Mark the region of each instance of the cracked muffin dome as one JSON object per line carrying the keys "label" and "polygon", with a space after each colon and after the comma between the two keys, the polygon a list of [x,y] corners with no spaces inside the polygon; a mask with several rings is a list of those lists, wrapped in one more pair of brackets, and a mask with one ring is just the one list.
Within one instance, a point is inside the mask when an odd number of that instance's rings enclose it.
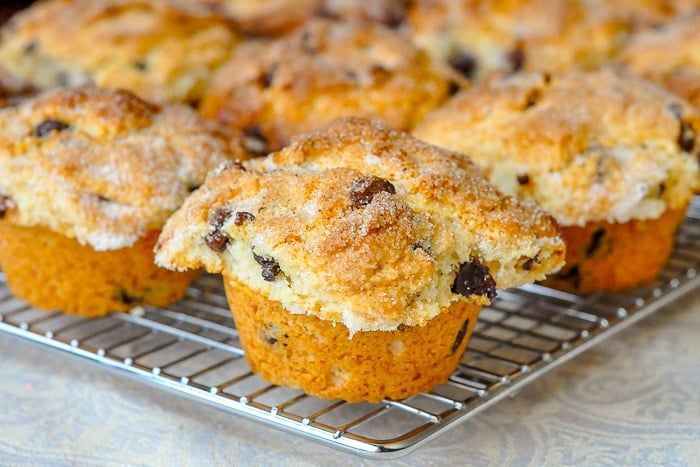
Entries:
{"label": "cracked muffin dome", "polygon": [[244,131],[248,135],[252,149],[261,154],[280,148],[288,143],[292,135],[323,129],[334,117],[351,116],[380,119],[395,129],[407,130],[426,113],[445,101],[456,89],[460,78],[416,47],[402,34],[376,23],[347,21],[343,22],[315,17],[291,35],[278,40],[250,42],[241,46],[230,61],[220,69],[202,101],[200,110],[203,116],[220,121],[236,130]]}
{"label": "cracked muffin dome", "polygon": [[140,99],[127,91],[78,88],[52,90],[14,106],[0,109],[0,193],[5,201],[4,220],[25,227],[40,226],[45,227],[99,251],[129,247],[150,230],[160,228],[167,218],[204,179],[208,171],[230,159],[245,159],[245,153],[236,141],[203,120],[190,108],[178,105],[159,106]]}
{"label": "cracked muffin dome", "polygon": [[520,198],[533,200],[557,219],[567,242],[567,265],[562,273],[574,290],[584,292],[600,289],[619,290],[650,281],[664,265],[672,247],[676,228],[685,216],[685,209],[698,182],[698,165],[695,154],[699,147],[700,113],[687,102],[650,82],[620,71],[604,70],[590,73],[571,73],[564,75],[530,74],[492,82],[485,86],[468,90],[428,116],[413,132],[416,137],[449,149],[463,152],[484,169],[489,179],[502,191]]}
{"label": "cracked muffin dome", "polygon": [[62,86],[77,86],[89,84],[105,87],[128,89],[149,100],[195,102],[199,100],[215,69],[228,59],[240,39],[224,19],[210,15],[194,14],[176,6],[165,0],[143,1],[137,0],[50,0],[37,3],[16,15],[3,27],[0,39],[0,61],[4,81],[16,88],[23,88],[29,85],[42,90]]}
{"label": "cracked muffin dome", "polygon": [[361,119],[346,118],[333,123],[327,132],[298,137],[290,146],[263,159],[252,160],[216,171],[167,223],[156,248],[156,263],[179,270],[204,266],[209,272],[221,272],[277,301],[291,313],[306,313],[344,324],[351,334],[371,330],[396,330],[400,325],[422,326],[456,300],[488,305],[497,288],[513,287],[539,279],[561,267],[565,249],[552,219],[531,205],[519,203],[498,193],[472,164],[459,155],[424,144],[407,135]]}

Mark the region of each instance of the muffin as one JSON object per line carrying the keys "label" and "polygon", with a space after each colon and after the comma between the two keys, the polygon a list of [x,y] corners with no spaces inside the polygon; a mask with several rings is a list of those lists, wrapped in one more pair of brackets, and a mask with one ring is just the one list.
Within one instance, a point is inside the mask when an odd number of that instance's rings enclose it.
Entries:
{"label": "muffin", "polygon": [[700,12],[677,19],[657,28],[647,30],[632,38],[620,55],[620,60],[633,71],[664,86],[682,96],[696,106],[700,108]]}
{"label": "muffin", "polygon": [[317,15],[347,19],[359,19],[379,22],[392,27],[398,26],[405,16],[405,2],[401,0],[375,0],[370,2],[357,0],[196,0],[169,0],[181,6],[224,16],[233,21],[240,30],[247,34],[258,36],[279,36],[290,32],[312,16]]}
{"label": "muffin", "polygon": [[395,129],[407,130],[426,113],[439,105],[456,89],[458,77],[412,45],[406,37],[379,24],[363,22],[341,22],[316,17],[288,37],[273,41],[261,41],[244,44],[236,52],[233,58],[218,71],[213,83],[204,96],[200,109],[203,116],[220,121],[232,128],[248,135],[253,151],[263,154],[286,145],[292,135],[322,129],[335,117],[354,116],[380,119]]}
{"label": "muffin", "polygon": [[190,14],[163,0],[147,2],[136,0],[51,0],[37,3],[14,17],[2,30],[0,37],[0,63],[6,84],[16,87],[32,86],[44,90],[56,87],[94,84],[100,87],[124,88],[136,93],[143,98],[155,101],[177,101],[195,103],[199,100],[215,69],[229,58],[239,39],[226,20],[212,16]]}
{"label": "muffin", "polygon": [[300,136],[279,152],[215,171],[167,222],[156,247],[156,263],[179,271],[203,267],[213,273],[222,273],[228,298],[250,368],[272,383],[293,387],[322,398],[356,401],[404,398],[446,381],[457,365],[473,329],[480,307],[490,303],[498,289],[534,281],[561,267],[565,252],[554,221],[533,205],[518,202],[497,192],[471,163],[459,155],[420,142],[403,133],[363,119],[347,118],[333,122],[327,131]]}
{"label": "muffin", "polygon": [[177,273],[154,266],[152,250],[164,221],[204,179],[207,172],[225,161],[245,157],[240,144],[231,141],[188,107],[173,104],[161,107],[144,101],[127,92],[87,88],[52,90],[14,106],[0,109],[0,260],[12,293],[37,307],[96,317],[142,304],[165,306],[182,296],[197,272]]}
{"label": "muffin", "polygon": [[416,0],[409,10],[407,20],[408,30],[415,42],[435,56],[445,60],[473,81],[479,82],[492,75],[501,75],[523,70],[561,72],[573,69],[597,69],[611,58],[633,31],[652,25],[686,11],[690,7],[684,4],[696,0],[662,1],[656,0],[642,1],[626,0],[613,2],[606,0],[535,0],[515,1],[489,0],[485,1],[435,0]]}
{"label": "muffin", "polygon": [[567,266],[547,283],[583,294],[599,290],[617,291],[652,281],[664,265],[672,249],[676,228],[683,220],[698,177],[698,165],[694,152],[698,150],[699,112],[687,102],[648,81],[619,71],[604,70],[590,73],[574,72],[559,76],[531,74],[496,81],[460,94],[442,108],[429,115],[413,132],[416,137],[450,149],[464,152],[485,170],[488,178],[504,193],[534,201],[557,219],[567,244]]}

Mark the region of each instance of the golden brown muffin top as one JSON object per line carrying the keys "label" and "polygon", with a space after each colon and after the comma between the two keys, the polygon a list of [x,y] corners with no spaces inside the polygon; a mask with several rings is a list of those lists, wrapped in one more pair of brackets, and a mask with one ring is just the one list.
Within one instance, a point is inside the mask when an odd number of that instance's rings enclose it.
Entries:
{"label": "golden brown muffin top", "polygon": [[164,0],[50,0],[37,3],[14,17],[2,30],[0,38],[0,63],[16,87],[29,84],[41,89],[63,86],[76,86],[92,83],[102,87],[118,87],[128,89],[149,100],[198,102],[214,70],[228,58],[239,40],[224,19],[187,13]]}
{"label": "golden brown muffin top", "polygon": [[310,313],[325,319],[344,323],[350,331],[395,329],[400,325],[422,325],[458,299],[481,304],[489,303],[498,289],[534,281],[562,267],[565,251],[553,219],[530,204],[522,204],[497,192],[476,167],[460,155],[416,141],[407,134],[362,119],[346,118],[333,122],[327,131],[295,138],[293,143],[277,153],[216,171],[167,223],[156,247],[156,262],[162,266],[178,269],[205,267],[209,272],[221,272],[282,303],[291,313]]}
{"label": "golden brown muffin top", "polygon": [[472,79],[479,81],[492,74],[500,74],[523,70],[563,72],[573,68],[594,69],[607,61],[619,48],[631,31],[667,20],[690,9],[685,3],[700,3],[695,0],[662,1],[658,0],[625,0],[619,1],[595,0],[417,0],[409,10],[407,22],[409,32],[417,43],[436,56],[447,60],[456,68]]}
{"label": "golden brown muffin top", "polygon": [[435,62],[425,53],[415,48],[406,37],[379,24],[362,22],[338,22],[319,18],[310,21],[289,37],[274,41],[262,41],[245,44],[239,48],[232,59],[220,69],[202,102],[201,111],[205,117],[219,120],[232,127],[264,140],[272,150],[286,145],[292,135],[324,128],[333,118],[349,115],[381,119],[396,129],[408,129],[417,120],[444,101],[455,88],[452,79],[459,79],[444,66]]}
{"label": "golden brown muffin top", "polygon": [[666,24],[660,27],[642,32],[635,36],[621,53],[620,59],[634,71],[663,85],[687,99],[696,106],[700,107],[700,12]]}
{"label": "golden brown muffin top", "polygon": [[427,117],[414,131],[415,137],[454,150],[464,152],[486,171],[490,180],[502,191],[522,198],[533,199],[563,225],[581,225],[590,221],[626,222],[631,219],[658,218],[666,208],[681,208],[688,202],[699,176],[695,154],[699,149],[700,113],[684,100],[647,81],[629,74],[606,70],[592,73],[573,73],[552,77],[540,74],[516,76],[466,91]]}
{"label": "golden brown muffin top", "polygon": [[205,178],[207,172],[225,161],[245,157],[241,147],[203,120],[189,107],[177,105],[159,106],[145,102],[126,91],[87,89],[55,89],[15,106],[0,109],[0,196],[4,220],[23,226],[42,226],[91,246],[97,250],[110,250],[129,246],[148,231],[161,228],[166,219]]}

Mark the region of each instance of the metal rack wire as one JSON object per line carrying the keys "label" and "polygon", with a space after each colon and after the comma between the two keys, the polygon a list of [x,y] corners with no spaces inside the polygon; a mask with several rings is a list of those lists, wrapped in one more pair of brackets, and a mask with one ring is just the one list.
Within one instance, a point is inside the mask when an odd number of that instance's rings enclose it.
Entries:
{"label": "metal rack wire", "polygon": [[379,404],[350,404],[340,401],[327,401],[308,396],[300,391],[270,385],[251,372],[245,360],[219,278],[204,276],[190,288],[186,298],[167,309],[145,307],[92,320],[66,315],[56,311],[48,313],[33,308],[11,295],[0,271],[0,330],[87,358],[137,376],[142,381],[301,436],[366,457],[391,458],[406,454],[457,423],[461,423],[507,396],[515,394],[521,387],[700,285],[700,198],[696,197],[689,210],[687,221],[679,233],[673,257],[654,285],[619,294],[599,293],[583,297],[534,285],[501,293],[492,306],[483,310],[460,366],[448,382],[428,392],[400,401],[385,401]]}

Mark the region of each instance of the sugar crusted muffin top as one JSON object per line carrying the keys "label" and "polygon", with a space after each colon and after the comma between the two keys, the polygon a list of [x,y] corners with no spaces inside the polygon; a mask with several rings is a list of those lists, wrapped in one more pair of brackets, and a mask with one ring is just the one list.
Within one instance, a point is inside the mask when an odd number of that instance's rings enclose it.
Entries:
{"label": "sugar crusted muffin top", "polygon": [[698,168],[694,153],[699,149],[700,113],[684,100],[645,80],[620,71],[603,70],[589,73],[570,73],[565,75],[531,74],[492,82],[484,87],[468,90],[428,116],[414,131],[415,137],[454,150],[464,152],[485,170],[490,180],[505,193],[536,201],[542,208],[552,213],[561,225],[582,225],[590,221],[626,222],[631,219],[657,218],[668,208],[682,208],[689,201],[698,178]]}
{"label": "sugar crusted muffin top", "polygon": [[143,101],[127,91],[100,90],[93,88],[52,90],[14,106],[0,109],[0,211],[5,221],[24,226],[42,226],[77,240],[98,250],[110,250],[130,246],[148,231],[159,228],[190,192],[203,182],[208,171],[228,160],[246,158],[238,139],[230,137],[203,120],[191,108],[175,104],[160,106]]}
{"label": "sugar crusted muffin top", "polygon": [[234,128],[243,130],[268,144],[266,149],[278,149],[285,145],[293,134],[322,129],[334,118],[348,115],[381,119],[395,129],[408,129],[427,112],[442,103],[456,88],[459,77],[418,49],[404,36],[391,29],[375,23],[349,21],[345,22],[316,17],[290,35],[279,40],[251,42],[240,47],[229,62],[220,69],[202,101],[201,112],[207,118],[217,119]]}
{"label": "sugar crusted muffin top", "polygon": [[392,330],[401,325],[421,326],[457,299],[488,304],[499,288],[511,287],[539,279],[562,266],[565,251],[553,219],[528,203],[523,205],[497,192],[471,163],[456,154],[417,141],[406,134],[361,119],[347,118],[334,122],[326,132],[304,135],[279,152],[215,171],[168,221],[156,247],[156,263],[177,270],[204,266],[209,272],[221,272],[282,303],[291,313],[309,313],[331,321],[344,323],[352,333],[367,330]]}
{"label": "sugar crusted muffin top", "polygon": [[227,59],[240,39],[223,18],[190,13],[166,0],[49,0],[37,3],[15,16],[2,30],[0,42],[0,63],[10,85],[17,87],[31,85],[39,89],[90,84],[102,87],[118,87],[128,89],[149,100],[195,102],[199,100],[215,69]]}

